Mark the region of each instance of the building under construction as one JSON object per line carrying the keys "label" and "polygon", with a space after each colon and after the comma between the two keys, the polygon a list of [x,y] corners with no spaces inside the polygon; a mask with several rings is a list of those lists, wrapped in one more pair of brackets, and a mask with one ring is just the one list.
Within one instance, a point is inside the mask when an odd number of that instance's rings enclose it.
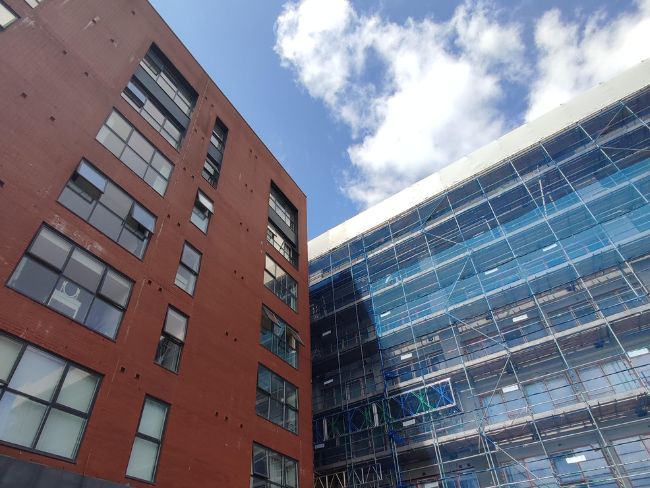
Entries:
{"label": "building under construction", "polygon": [[650,299],[650,60],[585,93],[539,119],[525,125],[313,240],[310,244],[310,276],[316,488],[369,487],[467,488],[482,487],[650,487]]}

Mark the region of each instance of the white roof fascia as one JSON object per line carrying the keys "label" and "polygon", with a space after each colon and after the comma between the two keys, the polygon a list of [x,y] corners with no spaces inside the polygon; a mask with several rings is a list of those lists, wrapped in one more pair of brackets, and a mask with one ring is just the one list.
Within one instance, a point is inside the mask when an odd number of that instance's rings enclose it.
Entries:
{"label": "white roof fascia", "polygon": [[501,137],[367,209],[309,241],[308,246],[308,254],[310,260],[372,229],[451,187],[521,151],[629,95],[650,84],[650,60],[645,60],[615,77],[586,91],[538,118],[515,129]]}

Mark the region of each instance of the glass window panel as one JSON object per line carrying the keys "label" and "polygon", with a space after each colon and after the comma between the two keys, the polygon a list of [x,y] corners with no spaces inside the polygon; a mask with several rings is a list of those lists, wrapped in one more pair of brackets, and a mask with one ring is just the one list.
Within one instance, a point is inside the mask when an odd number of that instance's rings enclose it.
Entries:
{"label": "glass window panel", "polygon": [[97,205],[88,222],[103,233],[113,240],[117,240],[120,234],[123,224],[123,220],[119,217],[101,205]]}
{"label": "glass window panel", "polygon": [[167,180],[160,175],[156,170],[150,167],[147,171],[144,177],[145,182],[149,184],[155,191],[161,195],[165,193],[167,185]]}
{"label": "glass window panel", "polygon": [[92,374],[73,366],[70,366],[67,373],[60,392],[57,397],[57,403],[77,410],[86,413],[89,411],[98,383],[98,377]]}
{"label": "glass window panel", "polygon": [[53,394],[61,378],[65,365],[64,361],[31,346],[28,346],[23,355],[15,371],[9,384],[10,387],[21,392],[47,401],[51,400]]}
{"label": "glass window panel", "polygon": [[282,456],[278,453],[270,451],[269,454],[269,481],[279,484],[282,484],[283,480],[283,460]]}
{"label": "glass window panel", "polygon": [[175,279],[175,284],[184,290],[191,294],[193,294],[195,288],[196,280],[196,275],[190,270],[181,264],[178,268]]}
{"label": "glass window panel", "polygon": [[191,222],[200,229],[204,233],[207,231],[209,222],[209,214],[203,211],[195,206],[192,211],[191,218]]}
{"label": "glass window panel", "polygon": [[118,240],[119,244],[137,257],[142,258],[145,248],[146,241],[141,236],[137,235],[126,228],[122,232]]}
{"label": "glass window panel", "polygon": [[154,474],[158,456],[158,451],[159,447],[156,443],[140,438],[136,437],[133,445],[126,473],[128,476],[148,481],[153,481]]}
{"label": "glass window panel", "polygon": [[133,207],[132,212],[133,219],[137,221],[141,225],[150,232],[154,234],[156,218],[152,214],[142,207],[136,203]]}
{"label": "glass window panel", "polygon": [[22,347],[21,343],[12,339],[7,336],[0,334],[0,380],[5,381],[7,380],[12,370]]}
{"label": "glass window panel", "polygon": [[260,446],[254,445],[253,448],[253,473],[258,474],[268,479],[268,451]]}
{"label": "glass window panel", "polygon": [[146,161],[150,161],[154,154],[154,148],[141,134],[136,131],[134,131],[130,138],[128,142],[129,147],[135,151],[136,153]]}
{"label": "glass window panel", "polygon": [[171,371],[177,372],[179,367],[180,355],[182,350],[181,345],[171,340],[169,336],[163,334],[160,338],[156,354],[155,362],[160,365]]}
{"label": "glass window panel", "polygon": [[194,271],[198,272],[200,265],[201,258],[201,254],[186,244],[184,247],[182,254],[181,261],[184,264]]}
{"label": "glass window panel", "polygon": [[175,337],[181,341],[184,341],[186,332],[187,320],[186,316],[173,309],[169,308],[167,314],[165,325],[165,332]]}
{"label": "glass window panel", "polygon": [[131,148],[127,147],[124,151],[121,158],[122,162],[134,172],[141,178],[144,178],[145,173],[148,167],[146,161],[144,160],[134,151]]}
{"label": "glass window panel", "polygon": [[30,253],[34,254],[58,269],[62,269],[69,254],[72,247],[70,243],[47,228],[42,228],[30,248]]}
{"label": "glass window panel", "polygon": [[290,488],[298,488],[298,481],[297,464],[295,461],[285,458],[285,485]]}
{"label": "glass window panel", "polygon": [[148,397],[145,402],[140,422],[137,432],[159,440],[161,439],[167,412],[167,406]]}
{"label": "glass window panel", "polygon": [[57,274],[43,265],[27,257],[23,257],[9,281],[8,285],[18,291],[41,303],[45,303],[55,286],[58,278]]}
{"label": "glass window panel", "polygon": [[75,457],[86,421],[82,418],[56,409],[51,409],[39,438],[36,449],[56,455],[71,459]]}
{"label": "glass window panel", "polygon": [[297,391],[296,387],[288,383],[286,383],[286,403],[291,406],[295,408],[297,408],[297,404],[298,400]]}
{"label": "glass window panel", "polygon": [[106,189],[99,199],[99,201],[120,217],[123,219],[127,217],[133,203],[133,199],[130,197],[123,191],[115,185],[111,183],[106,185]]}
{"label": "glass window panel", "polygon": [[0,400],[0,440],[11,443],[28,447],[32,447],[36,434],[46,410],[45,406],[41,404],[23,397],[9,392],[5,392]]}
{"label": "glass window panel", "polygon": [[118,158],[119,158],[123,151],[126,145],[123,141],[106,127],[102,127],[99,132],[96,139]]}
{"label": "glass window panel", "polygon": [[173,166],[165,157],[160,154],[161,153],[156,152],[151,162],[152,167],[158,171],[163,177],[168,179],[171,174]]}
{"label": "glass window panel", "polygon": [[109,269],[101,286],[100,292],[103,296],[124,307],[126,306],[131,289],[131,281]]}
{"label": "glass window panel", "polygon": [[3,29],[9,26],[13,22],[18,18],[15,14],[2,4],[0,2],[0,27]]}
{"label": "glass window panel", "polygon": [[114,338],[121,320],[123,312],[112,305],[99,298],[95,298],[85,321],[85,325],[94,330],[110,338]]}
{"label": "glass window panel", "polygon": [[93,292],[96,291],[105,268],[103,264],[88,254],[75,247],[70,259],[67,264],[64,270],[65,275],[77,283]]}
{"label": "glass window panel", "polygon": [[[63,190],[58,200],[64,206],[86,221],[90,215],[95,203],[93,200],[89,200],[67,186]],[[72,186],[70,181],[68,184]]]}
{"label": "glass window panel", "polygon": [[112,129],[123,141],[126,141],[132,129],[131,125],[120,115],[116,112],[114,110],[107,120],[106,125]]}
{"label": "glass window panel", "polygon": [[82,321],[87,313],[93,298],[92,294],[75,283],[62,276],[58,282],[56,288],[53,292],[48,303],[49,307],[75,320]]}
{"label": "glass window panel", "polygon": [[76,172],[99,190],[103,192],[106,190],[107,183],[107,179],[100,173],[94,168],[86,162],[82,160]]}

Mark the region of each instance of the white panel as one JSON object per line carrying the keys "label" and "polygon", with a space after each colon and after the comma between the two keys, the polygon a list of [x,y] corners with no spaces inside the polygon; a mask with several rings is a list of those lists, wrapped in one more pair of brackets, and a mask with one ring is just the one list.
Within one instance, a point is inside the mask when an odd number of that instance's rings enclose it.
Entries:
{"label": "white panel", "polygon": [[401,361],[402,360],[404,360],[412,358],[413,354],[411,353],[407,353],[400,356]]}
{"label": "white panel", "polygon": [[405,421],[402,423],[403,427],[405,427],[413,425],[417,422],[416,421],[415,419],[410,419],[412,420]]}
{"label": "white panel", "polygon": [[527,314],[523,314],[512,318],[513,323],[519,322],[527,319],[528,317],[528,315]]}
{"label": "white panel", "polygon": [[566,462],[569,464],[573,464],[582,462],[586,461],[586,459],[585,455],[575,455],[577,456],[568,457],[566,458]]}
{"label": "white panel", "polygon": [[503,393],[507,393],[519,390],[519,386],[515,384],[514,385],[510,385],[503,388],[502,391]]}
{"label": "white panel", "polygon": [[630,358],[632,358],[644,355],[649,353],[650,352],[648,348],[646,346],[642,348],[630,351],[627,353]]}

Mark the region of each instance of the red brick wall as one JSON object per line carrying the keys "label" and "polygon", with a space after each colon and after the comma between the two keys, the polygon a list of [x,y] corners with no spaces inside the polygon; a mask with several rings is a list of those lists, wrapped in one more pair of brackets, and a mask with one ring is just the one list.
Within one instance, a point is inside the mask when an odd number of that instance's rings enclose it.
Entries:
{"label": "red brick wall", "polygon": [[[311,391],[310,378],[305,196],[146,0],[46,0],[34,10],[22,0],[4,0],[22,17],[0,35],[0,180],[5,183],[0,189],[0,280],[4,285],[41,223],[46,222],[136,282],[115,343],[5,287],[0,287],[0,328],[105,375],[75,463],[70,463],[0,445],[0,453],[122,483],[145,393],[172,404],[155,481],[158,487],[241,487],[249,484],[252,442],[258,442],[300,461],[300,486],[312,485]],[[82,157],[86,158],[157,216],[156,230],[142,262],[55,201]],[[200,95],[181,152],[177,152],[119,96],[152,41],[156,43]],[[163,199],[95,140],[95,136],[114,106],[146,137],[176,165]],[[300,388],[299,437],[255,415],[256,372],[259,361]],[[300,271],[294,269],[266,243],[267,201],[272,180],[299,210]],[[300,348],[298,372],[259,345],[260,312],[262,301],[298,330],[306,345]],[[178,375],[159,367],[153,360],[168,303],[191,317]],[[269,254],[299,281],[299,312],[295,313],[262,285],[265,252]],[[217,115],[230,130],[218,190],[214,191],[200,175],[212,128]],[[204,254],[194,298],[174,286],[174,278],[185,239]],[[215,202],[215,210],[207,237],[188,221],[198,187]],[[130,479],[134,486],[147,485]]]}

